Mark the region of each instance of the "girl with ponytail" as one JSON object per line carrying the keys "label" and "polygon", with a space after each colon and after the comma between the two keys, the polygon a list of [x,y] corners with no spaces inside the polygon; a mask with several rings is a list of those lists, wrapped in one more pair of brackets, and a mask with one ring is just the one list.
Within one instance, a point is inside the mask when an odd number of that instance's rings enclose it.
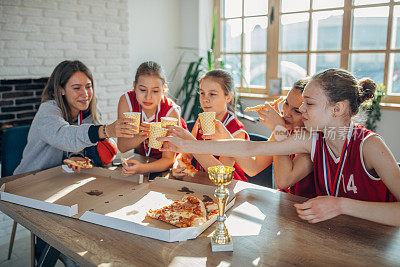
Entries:
{"label": "girl with ponytail", "polygon": [[[345,70],[339,69],[328,69],[315,74],[305,88],[303,94],[303,103],[299,109],[302,113],[305,130],[285,138],[281,141],[253,142],[238,140],[208,141],[208,142],[183,140],[171,128],[171,137],[159,138],[164,142],[165,150],[170,150],[189,153],[194,152],[202,154],[212,153],[218,155],[236,157],[246,157],[266,155],[284,155],[308,153],[313,164],[315,188],[317,196],[301,204],[295,204],[299,217],[311,223],[317,223],[343,214],[365,219],[384,224],[400,226],[400,170],[392,154],[380,136],[360,125],[354,123],[351,118],[358,113],[361,103],[373,97],[376,85],[372,80],[368,79],[357,80],[352,74]],[[293,184],[299,180],[293,180],[289,182]],[[300,169],[302,166],[293,166]]]}

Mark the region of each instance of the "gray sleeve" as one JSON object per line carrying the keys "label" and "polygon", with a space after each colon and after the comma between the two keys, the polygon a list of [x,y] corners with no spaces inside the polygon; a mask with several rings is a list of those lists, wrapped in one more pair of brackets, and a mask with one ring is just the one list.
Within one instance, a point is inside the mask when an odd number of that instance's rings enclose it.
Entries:
{"label": "gray sleeve", "polygon": [[79,126],[71,125],[63,119],[61,109],[56,105],[46,102],[41,105],[38,112],[36,120],[39,136],[43,141],[58,149],[69,152],[78,152],[89,146],[93,146],[95,144],[90,141],[88,133],[89,127],[94,124],[83,124]]}

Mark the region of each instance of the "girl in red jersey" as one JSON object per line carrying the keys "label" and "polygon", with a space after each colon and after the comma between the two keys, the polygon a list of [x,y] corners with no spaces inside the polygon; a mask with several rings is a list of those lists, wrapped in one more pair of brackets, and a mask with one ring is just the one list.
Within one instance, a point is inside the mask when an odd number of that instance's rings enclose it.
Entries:
{"label": "girl in red jersey", "polygon": [[281,142],[246,142],[235,140],[204,142],[195,142],[172,136],[159,139],[165,142],[165,150],[205,153],[213,151],[219,155],[241,157],[264,155],[286,155],[296,153],[309,153],[314,164],[314,178],[316,191],[319,196],[300,204],[295,204],[299,217],[311,223],[323,221],[337,216],[341,214],[349,215],[385,224],[400,226],[400,170],[392,154],[380,137],[361,126],[353,123],[350,118],[357,114],[361,103],[373,97],[376,85],[369,79],[358,80],[347,71],[339,69],[330,69],[315,74],[307,85],[303,93],[304,102],[300,108],[305,126],[308,130],[292,136]]}
{"label": "girl in red jersey", "polygon": [[162,152],[156,149],[148,147],[148,136],[151,122],[160,122],[162,117],[172,117],[180,119],[180,123],[186,127],[185,122],[180,117],[180,107],[165,95],[167,87],[165,75],[161,66],[155,62],[149,61],[141,64],[137,70],[134,83],[134,89],[121,96],[118,106],[118,118],[123,118],[123,112],[141,112],[141,121],[139,134],[131,138],[118,138],[118,149],[123,153],[131,150],[139,146],[139,154],[159,159],[153,162],[144,164],[132,159],[127,161],[130,165],[123,165],[122,174],[124,177],[139,173],[161,172],[170,168],[174,161],[174,152]]}
{"label": "girl in red jersey", "polygon": [[[316,197],[313,172],[312,173],[313,165],[308,154],[301,154],[295,155],[293,154],[289,156],[260,156],[248,158],[235,158],[236,163],[242,168],[244,172],[250,176],[256,175],[274,162],[274,175],[276,187],[285,192],[309,198]],[[305,78],[295,82],[292,89],[289,92],[282,106],[282,114],[278,111],[274,112],[272,108],[270,113],[262,109],[258,111],[259,119],[264,125],[273,130],[280,124],[282,131],[279,135],[271,134],[269,140],[281,140],[281,138],[286,138],[287,134],[292,134],[300,129],[304,126],[301,113],[299,110],[303,100],[302,93],[309,79]],[[216,131],[222,136],[218,139],[228,139],[232,138],[222,124],[218,122]],[[291,184],[293,180],[299,181]]]}
{"label": "girl in red jersey", "polygon": [[[239,120],[235,118],[234,112],[235,106],[235,100],[233,95],[234,89],[234,82],[232,77],[226,70],[213,70],[206,73],[200,80],[200,86],[199,90],[200,98],[200,104],[204,112],[216,112],[216,121],[224,125],[229,132],[234,138],[243,139],[248,139],[248,135],[245,130],[244,126]],[[232,158],[224,157],[218,157],[210,155],[202,155],[195,153],[193,155],[197,161],[197,169],[204,172],[209,167],[217,165],[235,166],[234,179],[239,180],[247,181],[243,171],[235,162]],[[202,135],[201,126],[198,119],[195,124],[192,131],[192,136],[186,130],[186,132],[181,129],[183,136],[189,140],[204,140]],[[184,167],[178,167],[173,169],[173,175],[176,177],[184,176]],[[219,138],[215,135],[207,138],[215,140]]]}
{"label": "girl in red jersey", "polygon": [[[250,176],[254,176],[274,162],[274,176],[277,187],[286,192],[305,197],[311,198],[316,196],[313,173],[312,172],[313,165],[308,154],[293,155],[287,156],[260,156],[248,158],[234,158],[237,164],[242,168],[244,172]],[[309,79],[304,78],[294,83],[293,87],[289,92],[282,106],[282,116],[279,111],[273,112],[268,112],[262,109],[258,111],[260,121],[273,131],[278,124],[282,127],[284,138],[288,133],[292,134],[298,129],[304,126],[299,108],[302,103],[302,92]],[[216,128],[218,139],[231,139],[233,138],[221,123],[217,122]],[[276,136],[273,133],[268,140],[280,140],[280,135]],[[291,177],[302,178],[301,180],[293,184],[288,183],[295,179]]]}

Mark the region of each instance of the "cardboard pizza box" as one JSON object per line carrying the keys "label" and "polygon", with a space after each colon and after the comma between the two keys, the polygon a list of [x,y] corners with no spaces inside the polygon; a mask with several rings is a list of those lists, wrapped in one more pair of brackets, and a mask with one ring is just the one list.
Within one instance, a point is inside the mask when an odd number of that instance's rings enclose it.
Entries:
{"label": "cardboard pizza box", "polygon": [[[161,221],[146,217],[147,211],[157,209],[163,207],[172,203],[176,200],[181,200],[183,196],[190,194],[195,196],[204,201],[210,199],[214,200],[214,196],[215,186],[205,185],[163,178],[159,177],[150,183],[146,183],[138,186],[130,196],[132,201],[123,208],[116,209],[111,212],[103,205],[99,205],[92,211],[85,212],[79,219],[112,228],[169,242],[183,241],[195,238],[216,221],[217,216],[214,216],[201,226],[195,227],[179,228]],[[228,188],[229,192],[228,203],[226,209],[227,210],[234,205],[235,195],[232,190]]]}
{"label": "cardboard pizza box", "polygon": [[3,184],[0,190],[0,198],[5,201],[58,214],[65,216],[78,218],[95,203],[104,199],[110,199],[110,196],[123,194],[127,194],[134,186],[143,182],[143,175],[136,175],[126,178],[122,177],[120,168],[112,167],[107,169],[103,168],[82,169],[80,174],[67,171],[61,166],[53,168],[25,176],[15,180]]}
{"label": "cardboard pizza box", "polygon": [[[127,178],[120,177],[120,169],[110,169],[96,168],[82,170],[81,174],[73,173],[67,173],[60,166],[34,174],[25,176],[16,180],[3,184],[0,196],[2,200],[82,220],[119,230],[169,242],[182,241],[195,238],[211,225],[218,216],[214,216],[204,224],[198,227],[178,228],[167,223],[146,217],[148,209],[157,209],[169,204],[176,200],[180,200],[184,196],[190,194],[206,201],[214,198],[215,186],[206,185],[162,178],[157,178],[149,183],[141,183],[144,179],[138,175]],[[230,186],[227,210],[234,204],[235,194],[230,188],[234,187],[235,181]]]}

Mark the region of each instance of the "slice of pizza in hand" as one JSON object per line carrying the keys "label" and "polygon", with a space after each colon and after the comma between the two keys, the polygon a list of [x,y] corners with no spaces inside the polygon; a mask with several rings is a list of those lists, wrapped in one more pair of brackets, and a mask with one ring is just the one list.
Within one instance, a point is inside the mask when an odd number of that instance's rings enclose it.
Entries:
{"label": "slice of pizza in hand", "polygon": [[207,221],[207,213],[204,204],[201,200],[194,196],[184,196],[182,200],[177,200],[173,203],[169,205],[159,209],[155,210],[149,210],[146,215],[151,218],[159,220],[181,228],[188,227],[196,227],[201,225]]}
{"label": "slice of pizza in hand", "polygon": [[179,154],[176,160],[177,160],[179,166],[186,168],[182,171],[192,177],[194,177],[195,173],[197,172],[196,168],[192,165],[190,160],[186,157],[184,153],[183,154]]}
{"label": "slice of pizza in hand", "polygon": [[80,160],[64,159],[63,162],[65,164],[74,166],[82,168],[91,168],[93,167],[91,163],[90,164],[90,160],[87,156],[84,160]]}
{"label": "slice of pizza in hand", "polygon": [[[282,96],[277,99],[269,103],[275,110],[279,112],[279,107],[278,107],[280,103],[284,100],[284,97]],[[266,105],[258,105],[253,107],[248,107],[243,111],[259,111],[261,109],[266,109],[265,106]]]}

